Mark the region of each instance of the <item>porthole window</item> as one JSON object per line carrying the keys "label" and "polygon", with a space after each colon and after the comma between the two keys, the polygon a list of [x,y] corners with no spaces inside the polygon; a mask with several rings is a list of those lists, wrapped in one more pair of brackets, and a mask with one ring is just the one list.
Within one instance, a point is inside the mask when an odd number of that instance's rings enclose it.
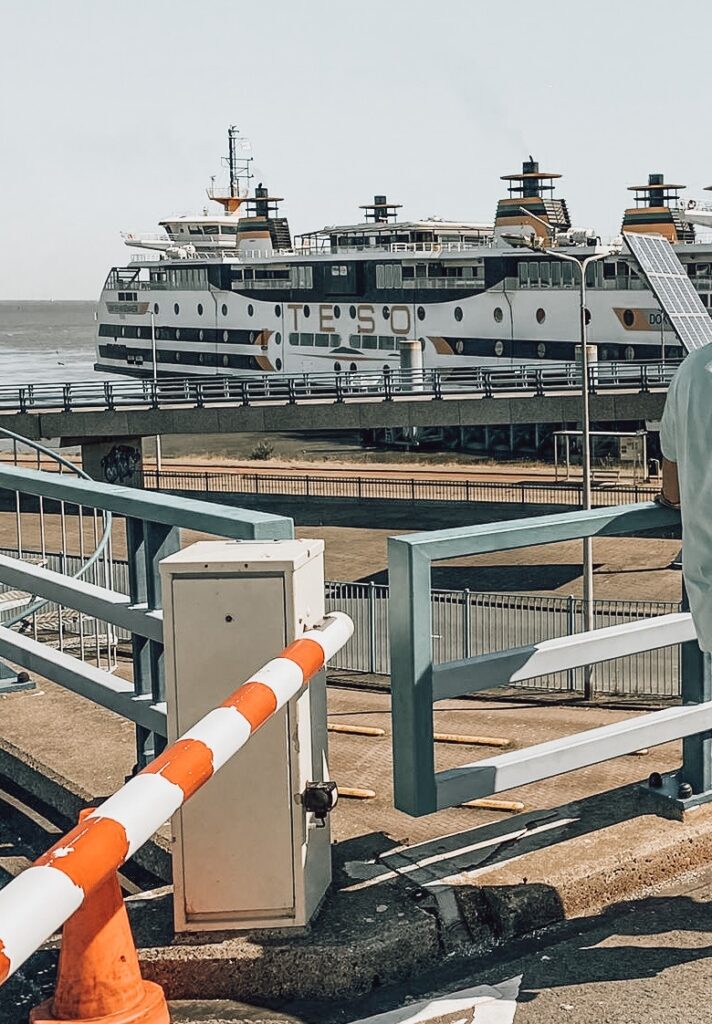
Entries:
{"label": "porthole window", "polygon": [[174,354],[175,362],[180,362],[181,358],[180,352],[176,351]]}
{"label": "porthole window", "polygon": [[633,346],[626,346],[624,353],[624,356],[627,361],[631,361],[635,359],[635,350]]}
{"label": "porthole window", "polygon": [[282,312],[280,304],[276,304],[274,308],[274,312],[276,317],[280,317]]}
{"label": "porthole window", "polygon": [[626,327],[632,327],[634,323],[635,317],[633,311],[629,309],[625,309],[623,313],[623,321]]}
{"label": "porthole window", "polygon": [[306,319],[310,316],[310,307],[306,304],[303,308],[303,314]]}
{"label": "porthole window", "polygon": [[205,354],[201,353],[199,355],[199,363],[202,365],[204,362],[204,355]]}
{"label": "porthole window", "polygon": [[598,353],[599,357],[602,361],[607,361],[609,357],[608,349],[604,348],[600,348]]}
{"label": "porthole window", "polygon": [[202,341],[204,340],[204,332],[201,328],[200,330],[199,333],[199,341],[203,342]]}
{"label": "porthole window", "polygon": [[540,307],[536,311],[536,317],[537,323],[542,324],[546,321],[546,313],[544,309]]}
{"label": "porthole window", "polygon": [[462,339],[458,339],[455,344],[456,353],[460,355],[464,353],[464,343]]}
{"label": "porthole window", "polygon": [[387,306],[383,306],[382,309],[382,315],[384,319],[384,320],[388,320],[390,316],[390,308]]}
{"label": "porthole window", "polygon": [[255,332],[251,331],[249,334],[249,341],[251,344],[254,343],[255,339]]}
{"label": "porthole window", "polygon": [[280,332],[276,332],[275,337],[275,341],[277,345],[281,344],[282,338],[282,337]]}
{"label": "porthole window", "polygon": [[223,316],[227,316],[228,310],[228,309],[227,305],[223,303],[221,307],[221,311]]}
{"label": "porthole window", "polygon": [[357,365],[355,362],[351,362],[350,366],[350,370],[353,372],[357,372]]}
{"label": "porthole window", "polygon": [[181,333],[180,329],[176,329],[175,336],[176,340],[180,340],[181,334]]}
{"label": "porthole window", "polygon": [[463,318],[463,312],[461,307],[457,306],[454,310],[454,317],[457,322],[461,322]]}
{"label": "porthole window", "polygon": [[247,312],[250,317],[254,315],[254,307],[252,304],[248,304],[247,308]]}
{"label": "porthole window", "polygon": [[493,316],[496,323],[501,323],[503,320],[503,312],[501,307],[496,307],[493,312]]}
{"label": "porthole window", "polygon": [[126,331],[126,330],[125,326],[122,326],[121,329],[121,337],[125,337]]}
{"label": "porthole window", "polygon": [[159,305],[158,303],[154,303],[153,308],[154,314],[158,316],[159,310]]}
{"label": "porthole window", "polygon": [[277,371],[281,371],[282,367],[282,360],[279,358],[277,358],[275,363]]}
{"label": "porthole window", "polygon": [[142,336],[142,329],[143,328],[139,327],[137,329],[137,338],[141,338]]}
{"label": "porthole window", "polygon": [[197,312],[198,316],[202,316],[203,314],[203,306],[200,302],[197,305]]}
{"label": "porthole window", "polygon": [[174,315],[178,315],[180,311],[180,308],[178,303],[174,303]]}
{"label": "porthole window", "polygon": [[222,365],[226,368],[229,364],[229,358],[227,354],[222,355]]}
{"label": "porthole window", "polygon": [[223,342],[228,342],[229,338],[229,332],[225,329],[222,334],[222,338]]}
{"label": "porthole window", "polygon": [[418,306],[417,309],[417,318],[422,322],[425,318],[425,310],[422,306]]}
{"label": "porthole window", "polygon": [[340,372],[341,370],[341,366],[340,362],[335,362],[334,364],[334,368],[335,372]]}
{"label": "porthole window", "polygon": [[494,347],[494,352],[495,356],[500,357],[504,354],[504,343],[500,340],[496,340]]}
{"label": "porthole window", "polygon": [[591,323],[591,315],[590,310],[586,308],[585,311],[585,324],[588,325]]}
{"label": "porthole window", "polygon": [[333,315],[335,319],[339,319],[341,315],[341,310],[339,306],[334,306],[333,309]]}
{"label": "porthole window", "polygon": [[351,319],[355,319],[356,317],[356,310],[355,306],[351,305],[349,308],[349,315]]}
{"label": "porthole window", "polygon": [[540,358],[544,358],[546,354],[546,345],[543,343],[539,343],[537,346],[537,356]]}

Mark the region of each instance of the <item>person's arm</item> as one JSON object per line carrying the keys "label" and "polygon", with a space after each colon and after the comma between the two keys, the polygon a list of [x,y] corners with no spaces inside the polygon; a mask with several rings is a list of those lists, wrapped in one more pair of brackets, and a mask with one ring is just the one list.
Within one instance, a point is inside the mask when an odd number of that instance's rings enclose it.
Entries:
{"label": "person's arm", "polygon": [[661,503],[676,508],[680,508],[680,496],[677,464],[663,457],[662,472],[662,484],[660,497]]}

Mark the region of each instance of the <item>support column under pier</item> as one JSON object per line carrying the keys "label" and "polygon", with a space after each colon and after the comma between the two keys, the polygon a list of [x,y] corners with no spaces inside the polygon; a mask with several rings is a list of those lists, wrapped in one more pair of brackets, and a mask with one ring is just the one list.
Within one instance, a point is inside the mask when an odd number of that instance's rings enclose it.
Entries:
{"label": "support column under pier", "polygon": [[137,487],[143,487],[143,462],[142,437],[127,436],[108,439],[85,439],[75,442],[81,445],[82,468],[95,480],[112,484]]}

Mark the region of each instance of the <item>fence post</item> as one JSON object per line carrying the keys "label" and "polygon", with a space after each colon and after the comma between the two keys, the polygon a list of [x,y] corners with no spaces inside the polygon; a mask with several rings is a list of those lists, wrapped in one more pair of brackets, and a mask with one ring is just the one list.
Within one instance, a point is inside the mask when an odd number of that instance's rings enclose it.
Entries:
{"label": "fence post", "polygon": [[471,592],[469,588],[465,588],[463,592],[463,635],[464,639],[463,646],[463,656],[466,660],[471,657],[471,607],[470,600]]}
{"label": "fence post", "polygon": [[376,670],[376,607],[375,584],[373,581],[369,581],[368,590],[368,612],[369,658],[369,674],[375,674]]}
{"label": "fence post", "polygon": [[[695,704],[712,700],[712,676],[710,662],[710,655],[702,652],[696,640],[692,640],[680,645],[681,665],[681,697],[683,705]],[[680,781],[689,783],[695,796],[712,791],[712,730],[685,737],[682,742],[682,769]],[[683,580],[682,599],[682,609],[689,612],[689,600]]]}
{"label": "fence post", "polygon": [[[574,595],[569,595],[567,605],[567,635],[571,636],[576,633],[576,599]],[[576,669],[567,669],[567,687],[569,691],[574,691],[576,688],[575,684],[576,680]]]}

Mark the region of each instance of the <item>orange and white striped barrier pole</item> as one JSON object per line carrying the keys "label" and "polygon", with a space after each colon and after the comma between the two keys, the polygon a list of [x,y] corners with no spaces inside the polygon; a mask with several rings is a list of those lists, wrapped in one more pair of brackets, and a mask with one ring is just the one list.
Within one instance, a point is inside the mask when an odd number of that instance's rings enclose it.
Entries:
{"label": "orange and white striped barrier pole", "polygon": [[353,624],[347,615],[332,611],[318,627],[311,628],[235,690],[219,707],[214,709],[53,846],[34,863],[0,891],[0,985],[83,904],[85,897],[125,862],[131,855],[235,754],[266,721],[320,671],[328,660],[345,645],[353,631]]}

